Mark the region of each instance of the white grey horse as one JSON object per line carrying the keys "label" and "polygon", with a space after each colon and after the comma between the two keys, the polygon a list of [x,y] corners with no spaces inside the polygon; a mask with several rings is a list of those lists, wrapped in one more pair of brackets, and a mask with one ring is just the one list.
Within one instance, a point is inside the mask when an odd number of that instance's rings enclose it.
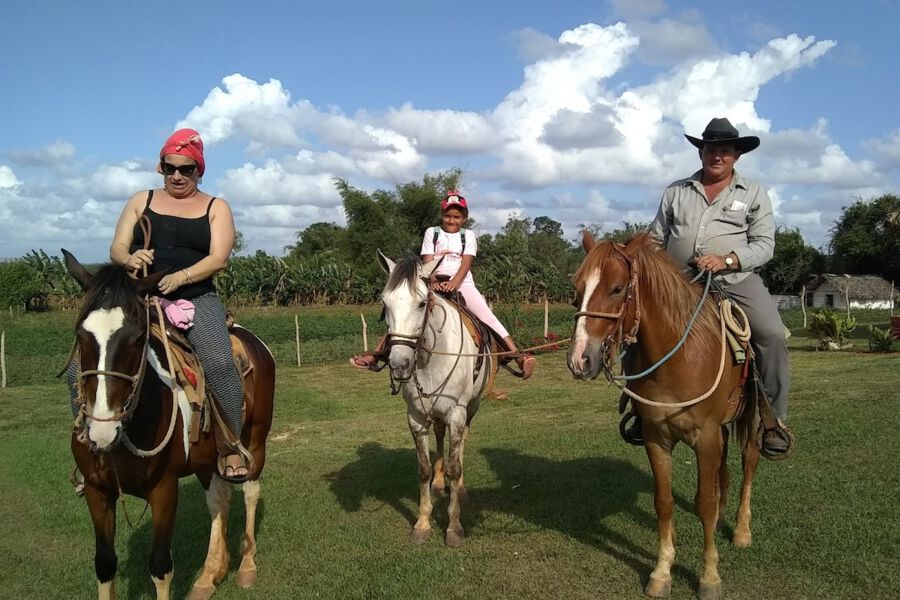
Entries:
{"label": "white grey horse", "polygon": [[[387,346],[393,393],[402,392],[407,404],[407,419],[417,452],[420,495],[418,518],[410,534],[414,542],[423,543],[431,536],[432,492],[444,492],[445,474],[450,483],[449,520],[444,543],[451,547],[459,547],[464,541],[464,531],[460,521],[460,502],[466,496],[463,474],[463,455],[471,421],[476,412],[494,366],[494,357],[485,357],[476,376],[478,349],[459,312],[443,298],[430,290],[428,281],[440,261],[423,264],[413,257],[393,261],[378,251],[378,258],[382,268],[390,274],[382,295],[387,330]],[[436,457],[433,469],[429,453],[429,430],[433,423],[435,429]],[[445,466],[443,453],[445,433],[450,436],[449,453]]]}

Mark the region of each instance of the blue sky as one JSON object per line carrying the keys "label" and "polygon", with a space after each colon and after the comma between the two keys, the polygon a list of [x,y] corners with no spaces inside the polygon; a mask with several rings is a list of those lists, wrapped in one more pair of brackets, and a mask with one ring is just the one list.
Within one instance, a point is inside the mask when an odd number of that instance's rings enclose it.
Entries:
{"label": "blue sky", "polygon": [[698,156],[681,134],[699,135],[709,118],[727,115],[742,132],[761,136],[762,146],[739,160],[738,169],[770,189],[780,226],[799,227],[809,243],[822,246],[843,205],[899,190],[900,177],[900,128],[896,41],[900,36],[900,0],[759,2],[720,4],[639,0],[552,2],[232,2],[152,3],[39,1],[3,5],[0,17],[0,257],[16,257],[38,247],[56,255],[65,246],[87,261],[104,260],[120,208],[133,192],[160,185],[154,162],[164,138],[179,125],[199,128],[207,147],[207,170],[202,189],[229,199],[250,252],[259,248],[277,254],[313,221],[345,222],[333,181],[337,175],[364,189],[385,188],[454,166],[464,169],[463,191],[483,232],[496,233],[509,216],[557,218],[573,240],[581,224],[599,224],[608,229],[653,217],[663,186],[696,170]]}

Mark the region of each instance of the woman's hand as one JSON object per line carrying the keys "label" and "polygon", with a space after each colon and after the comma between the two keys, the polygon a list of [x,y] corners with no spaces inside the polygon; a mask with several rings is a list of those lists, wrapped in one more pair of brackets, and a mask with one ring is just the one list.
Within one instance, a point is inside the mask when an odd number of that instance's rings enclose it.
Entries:
{"label": "woman's hand", "polygon": [[448,281],[436,282],[435,289],[445,292],[450,293],[457,291],[459,287],[459,283],[452,279]]}
{"label": "woman's hand", "polygon": [[183,269],[181,270],[163,277],[158,284],[159,291],[164,295],[173,292],[187,283],[188,283],[188,276]]}
{"label": "woman's hand", "polygon": [[154,253],[153,249],[140,249],[129,255],[124,264],[125,268],[130,271],[140,271],[145,266],[149,267],[153,263]]}

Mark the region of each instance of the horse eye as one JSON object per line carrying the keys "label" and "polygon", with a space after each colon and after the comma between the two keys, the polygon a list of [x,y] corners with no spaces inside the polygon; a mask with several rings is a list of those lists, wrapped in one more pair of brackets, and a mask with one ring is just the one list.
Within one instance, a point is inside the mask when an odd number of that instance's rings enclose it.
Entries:
{"label": "horse eye", "polygon": [[420,302],[418,306],[420,309],[425,307],[427,303],[424,299],[423,301]]}
{"label": "horse eye", "polygon": [[612,291],[613,294],[616,295],[620,294],[623,291],[624,287],[625,286],[615,286]]}

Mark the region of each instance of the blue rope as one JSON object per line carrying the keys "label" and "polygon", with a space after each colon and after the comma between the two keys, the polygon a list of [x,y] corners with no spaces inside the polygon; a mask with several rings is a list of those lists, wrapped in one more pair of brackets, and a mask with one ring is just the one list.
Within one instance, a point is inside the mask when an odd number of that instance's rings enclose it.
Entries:
{"label": "blue rope", "polygon": [[[678,343],[663,357],[656,363],[639,374],[633,375],[625,375],[611,376],[615,380],[631,381],[643,378],[653,372],[668,360],[682,347],[688,336],[703,306],[708,295],[712,279],[712,271],[706,271],[706,282],[704,291],[694,311],[683,335]],[[620,363],[625,354],[624,350],[617,361]],[[702,272],[693,280],[695,281],[702,276]]]}

